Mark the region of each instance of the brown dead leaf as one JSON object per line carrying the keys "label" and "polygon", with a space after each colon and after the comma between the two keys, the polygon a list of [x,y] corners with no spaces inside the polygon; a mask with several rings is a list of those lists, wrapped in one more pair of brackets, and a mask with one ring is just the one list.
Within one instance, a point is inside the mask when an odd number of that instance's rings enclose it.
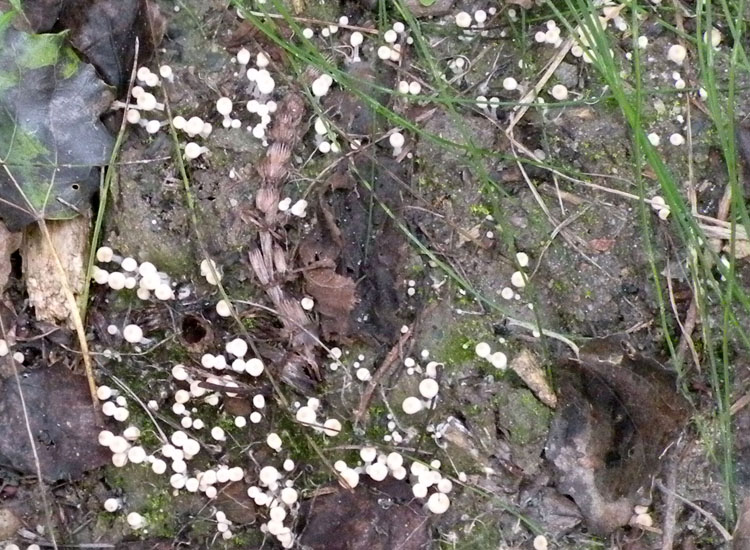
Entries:
{"label": "brown dead leaf", "polygon": [[598,238],[596,239],[592,239],[588,241],[588,245],[591,250],[597,252],[601,253],[608,252],[616,242],[615,239],[607,238]]}
{"label": "brown dead leaf", "polygon": [[560,404],[552,424],[545,454],[556,470],[558,490],[572,498],[581,510],[591,531],[600,534],[606,534],[628,523],[640,489],[649,484],[651,476],[657,472],[661,453],[672,442],[689,419],[689,405],[677,390],[674,374],[655,361],[623,348],[623,342],[613,338],[593,341],[582,348],[580,360],[567,362],[558,369]]}
{"label": "brown dead leaf", "polygon": [[549,384],[544,370],[532,353],[527,350],[522,350],[510,363],[509,368],[514,371],[544,404],[553,409],[557,406],[557,397]]}
{"label": "brown dead leaf", "polygon": [[350,278],[337,274],[332,268],[321,268],[305,271],[306,290],[315,300],[318,311],[325,316],[334,317],[347,317],[357,303],[355,282]]}
{"label": "brown dead leaf", "polygon": [[[101,428],[92,404],[86,377],[73,373],[60,363],[47,367],[29,371],[20,379],[20,388],[13,377],[4,381],[0,389],[0,462],[26,474],[37,475],[34,447],[43,478],[48,481],[79,478],[84,472],[104,465],[110,461],[110,452],[97,443],[97,435]],[[28,430],[33,434],[34,446],[30,443]],[[28,414],[28,429],[26,423],[26,414]]]}
{"label": "brown dead leaf", "polygon": [[300,543],[311,550],[426,550],[432,547],[429,518],[422,509],[420,502],[414,499],[409,484],[388,477],[385,481],[371,485],[363,481],[352,491],[339,486],[331,487],[332,491],[307,500],[302,504],[301,513],[304,523],[300,536]]}

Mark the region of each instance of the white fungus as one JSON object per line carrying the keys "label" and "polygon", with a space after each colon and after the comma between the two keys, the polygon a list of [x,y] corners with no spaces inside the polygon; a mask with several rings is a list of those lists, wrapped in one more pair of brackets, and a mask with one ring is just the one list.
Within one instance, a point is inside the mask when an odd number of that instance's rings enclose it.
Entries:
{"label": "white fungus", "polygon": [[426,399],[432,399],[438,394],[439,390],[439,384],[433,378],[428,378],[421,381],[419,385],[419,391],[422,396]]}
{"label": "white fungus", "polygon": [[248,344],[243,340],[239,338],[235,338],[226,344],[225,348],[227,353],[234,356],[238,358],[244,357],[248,350]]}
{"label": "white fungus", "polygon": [[560,101],[564,101],[568,99],[568,88],[561,84],[556,84],[558,85],[553,86],[551,90],[551,94],[556,100]]}
{"label": "white fungus", "polygon": [[505,90],[512,91],[517,89],[518,88],[518,84],[515,78],[511,77],[506,77],[503,81],[502,85]]}
{"label": "white fungus", "polygon": [[490,355],[491,351],[491,347],[485,342],[479,342],[475,348],[475,352],[478,357],[482,358],[486,358]]}
{"label": "white fungus", "polygon": [[143,339],[143,331],[138,325],[130,324],[125,326],[122,332],[124,338],[127,342],[134,343],[141,343]]}
{"label": "white fungus", "polygon": [[104,503],[104,509],[108,512],[112,513],[116,511],[120,508],[121,503],[119,499],[113,498],[107,498]]}
{"label": "white fungus", "polygon": [[673,133],[670,137],[669,139],[671,144],[675,146],[679,146],[685,143],[685,139],[684,138],[681,134],[677,133]]}
{"label": "white fungus", "polygon": [[282,441],[280,437],[277,433],[273,432],[267,436],[266,442],[268,446],[272,449],[276,451],[280,450],[282,446]]}
{"label": "white fungus", "polygon": [[402,403],[402,408],[404,412],[408,415],[412,415],[417,413],[421,411],[424,407],[423,402],[416,397],[411,396],[404,399]]}
{"label": "white fungus", "polygon": [[670,61],[679,65],[682,65],[686,57],[687,53],[685,47],[679,44],[674,44],[669,48],[667,56]]}
{"label": "white fungus", "polygon": [[526,279],[524,275],[521,271],[517,271],[512,274],[511,279],[511,284],[518,288],[522,288],[526,286]]}
{"label": "white fungus", "polygon": [[472,23],[472,18],[470,14],[464,11],[460,11],[462,12],[457,13],[455,17],[455,22],[458,27],[463,28],[469,28]]}
{"label": "white fungus", "polygon": [[325,421],[323,425],[323,433],[328,436],[331,437],[337,436],[341,432],[342,428],[342,424],[339,420],[334,418],[330,418]]}
{"label": "white fungus", "polygon": [[229,304],[226,300],[222,299],[217,302],[216,307],[216,311],[219,316],[224,317],[229,317],[231,314],[231,309]]}
{"label": "white fungus", "polygon": [[429,498],[427,503],[427,507],[431,513],[436,514],[441,514],[446,512],[450,506],[450,499],[446,494],[439,492],[431,494]]}
{"label": "white fungus", "polygon": [[146,522],[143,516],[136,512],[132,512],[127,515],[127,522],[130,527],[134,529],[139,529],[145,526]]}

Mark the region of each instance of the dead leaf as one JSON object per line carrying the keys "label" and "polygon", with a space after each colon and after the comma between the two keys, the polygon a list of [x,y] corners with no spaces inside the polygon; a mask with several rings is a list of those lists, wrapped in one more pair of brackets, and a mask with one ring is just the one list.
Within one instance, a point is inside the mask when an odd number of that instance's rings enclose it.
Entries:
{"label": "dead leaf", "polygon": [[560,404],[552,424],[545,453],[557,472],[557,488],[561,493],[571,496],[581,510],[591,531],[598,534],[607,534],[629,522],[638,492],[658,470],[660,455],[685,425],[689,416],[689,405],[677,391],[674,375],[657,362],[631,351],[623,351],[622,342],[616,339],[592,341],[582,349],[580,361],[569,361],[558,369]]}
{"label": "dead leaf", "polygon": [[616,242],[615,239],[605,238],[599,238],[595,239],[592,239],[588,241],[589,248],[594,251],[601,253],[608,252]]}
{"label": "dead leaf", "polygon": [[[43,479],[47,481],[80,478],[86,471],[108,464],[111,454],[103,447],[98,445],[97,436],[101,428],[91,402],[88,384],[85,376],[77,375],[59,363],[49,367],[28,371],[19,381]],[[24,408],[15,378],[11,377],[0,386],[0,447],[0,462],[26,474],[36,475],[37,471],[34,454],[27,430]]]}
{"label": "dead leaf", "polygon": [[304,525],[300,534],[300,543],[311,550],[425,550],[432,547],[429,518],[412,494],[410,484],[387,477],[383,482],[370,485],[363,481],[353,490],[348,490],[336,485],[327,493],[305,501],[301,508]]}
{"label": "dead leaf", "polygon": [[253,522],[256,517],[256,506],[253,500],[248,496],[247,492],[249,485],[243,482],[235,482],[228,485],[219,493],[215,502],[218,509],[222,510],[230,521],[237,524],[248,524]]}
{"label": "dead leaf", "polygon": [[147,0],[26,0],[22,3],[24,12],[34,32],[46,32],[56,28],[68,29],[70,42],[93,65],[108,84],[122,88],[126,85],[133,65],[135,51],[134,45],[137,38],[139,42],[139,66],[149,59],[162,39],[166,28],[166,22],[157,5]]}
{"label": "dead leaf", "polygon": [[332,269],[323,268],[305,271],[306,290],[315,299],[318,311],[324,315],[332,317],[348,316],[356,303],[356,285],[351,279],[338,274]]}
{"label": "dead leaf", "polygon": [[557,397],[549,384],[544,370],[532,353],[527,350],[522,350],[510,363],[509,368],[514,371],[544,404],[553,409],[557,406]]}

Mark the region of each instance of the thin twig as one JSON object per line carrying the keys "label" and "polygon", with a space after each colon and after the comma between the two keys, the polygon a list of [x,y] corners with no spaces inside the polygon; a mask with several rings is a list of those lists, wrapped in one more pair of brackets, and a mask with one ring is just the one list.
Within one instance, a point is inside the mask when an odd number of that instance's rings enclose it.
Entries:
{"label": "thin twig", "polygon": [[720,523],[713,514],[682,496],[666,487],[660,480],[656,480],[654,485],[667,495],[671,494],[679,501],[692,508],[704,516],[709,523],[719,532],[726,542],[729,542],[733,540],[732,536]]}

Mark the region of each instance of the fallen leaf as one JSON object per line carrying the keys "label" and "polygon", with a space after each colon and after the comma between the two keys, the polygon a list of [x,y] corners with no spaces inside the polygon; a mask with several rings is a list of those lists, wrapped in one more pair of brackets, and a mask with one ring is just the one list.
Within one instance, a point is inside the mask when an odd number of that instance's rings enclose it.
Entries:
{"label": "fallen leaf", "polygon": [[248,524],[253,522],[256,517],[256,506],[253,500],[248,496],[247,491],[250,486],[243,482],[233,482],[225,487],[218,495],[215,503],[218,509],[222,510],[230,521],[237,524]]}
{"label": "fallen leaf", "polygon": [[659,456],[685,425],[689,416],[689,406],[677,390],[674,374],[655,361],[631,351],[623,351],[622,342],[616,339],[595,340],[582,348],[580,360],[569,361],[558,368],[559,404],[550,431],[545,454],[556,470],[558,490],[572,498],[581,510],[590,531],[602,535],[628,524],[639,489],[649,484],[650,477],[658,471]]}
{"label": "fallen leaf", "polygon": [[601,253],[609,251],[616,242],[614,239],[604,238],[599,238],[595,239],[588,240],[588,245],[593,251]]}
{"label": "fallen leaf", "polygon": [[97,70],[107,83],[121,89],[127,84],[134,60],[136,37],[139,42],[139,66],[151,57],[157,45],[161,42],[165,29],[165,21],[157,5],[147,0],[23,0],[23,10],[33,32],[48,32],[55,28],[67,29],[70,42]]}
{"label": "fallen leaf", "polygon": [[549,407],[554,409],[557,405],[557,398],[548,381],[544,370],[532,353],[527,350],[523,350],[511,360],[509,366],[524,382],[528,387],[539,399],[543,403]]}
{"label": "fallen leaf", "polygon": [[92,66],[81,62],[71,48],[65,45],[65,34],[33,35],[18,31],[11,25],[17,14],[12,11],[0,16],[0,160],[7,169],[0,171],[0,215],[10,231],[17,231],[41,217],[49,219],[68,219],[87,209],[90,198],[99,188],[98,166],[108,163],[114,139],[98,118],[109,107],[112,97],[109,89],[97,76]]}
{"label": "fallen leaf", "polygon": [[425,550],[432,547],[429,518],[414,498],[409,484],[388,477],[385,481],[371,485],[363,481],[353,490],[345,489],[337,485],[320,496],[306,500],[301,507],[303,525],[300,535],[300,543],[311,550]]}
{"label": "fallen leaf", "polygon": [[[14,377],[6,379],[0,387],[0,416],[3,420],[0,424],[0,462],[26,474],[36,475],[37,471],[33,448],[29,439],[29,430],[32,434],[42,476],[47,481],[80,478],[84,472],[108,464],[111,454],[98,444],[97,437],[101,428],[92,404],[87,381],[84,376],[74,374],[60,363],[49,367],[28,371],[20,380],[20,389]],[[26,414],[30,423],[27,430]],[[21,392],[25,405],[21,400]]]}

